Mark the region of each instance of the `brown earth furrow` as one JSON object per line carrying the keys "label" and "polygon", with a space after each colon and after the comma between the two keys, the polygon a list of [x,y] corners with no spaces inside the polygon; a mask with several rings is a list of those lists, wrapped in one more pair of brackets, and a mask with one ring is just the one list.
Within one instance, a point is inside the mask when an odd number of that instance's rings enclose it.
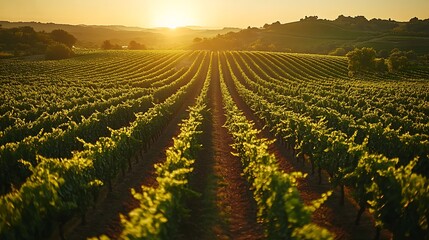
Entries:
{"label": "brown earth furrow", "polygon": [[[214,173],[217,180],[216,187],[216,204],[222,221],[215,225],[213,229],[217,239],[263,239],[262,227],[256,222],[256,205],[254,201],[248,184],[242,175],[242,166],[239,158],[230,153],[234,151],[230,145],[234,143],[232,137],[223,126],[226,120],[224,113],[220,88],[219,72],[216,70],[213,75],[210,96],[210,107],[212,112],[214,159]],[[214,68],[217,69],[217,63]]]}

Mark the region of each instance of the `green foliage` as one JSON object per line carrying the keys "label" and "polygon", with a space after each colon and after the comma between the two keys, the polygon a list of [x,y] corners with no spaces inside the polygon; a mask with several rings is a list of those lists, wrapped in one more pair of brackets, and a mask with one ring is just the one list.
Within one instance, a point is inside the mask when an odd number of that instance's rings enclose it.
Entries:
{"label": "green foliage", "polygon": [[357,49],[356,49],[347,53],[348,63],[349,75],[352,75],[357,72],[364,71],[370,71],[374,70],[378,72],[387,72],[385,71],[393,72],[404,69],[408,63],[408,56],[415,58],[415,55],[411,52],[401,51],[397,49],[393,49],[387,60],[383,58],[376,58],[376,54],[374,49],[370,48],[365,48]]}
{"label": "green foliage", "polygon": [[[175,61],[179,61],[188,54],[178,55],[171,52],[163,52],[161,56],[172,59],[153,68],[153,64],[146,68],[152,68],[156,76],[150,81],[160,81],[151,89],[134,88],[120,83],[91,90],[94,84],[90,81],[84,81],[80,87],[68,92],[66,88],[55,89],[59,92],[65,89],[66,93],[61,102],[57,97],[64,93],[45,96],[43,98],[55,97],[51,100],[57,104],[39,104],[39,108],[32,108],[36,112],[24,111],[16,111],[17,114],[29,114],[27,115],[15,115],[28,120],[32,114],[36,116],[43,114],[37,118],[33,118],[29,123],[17,118],[12,118],[10,125],[1,133],[0,162],[3,170],[0,174],[1,192],[6,192],[14,185],[19,185],[25,180],[29,173],[19,164],[18,159],[25,159],[33,164],[37,164],[35,155],[40,154],[47,157],[60,158],[68,158],[72,156],[71,152],[84,149],[82,142],[95,143],[100,139],[100,144],[94,144],[97,149],[110,149],[112,139],[101,138],[108,136],[115,137],[114,142],[121,141],[127,145],[134,144],[134,141],[127,142],[123,137],[128,130],[122,131],[112,131],[112,136],[109,128],[118,129],[130,123],[136,118],[135,113],[144,112],[153,106],[153,93],[157,101],[162,102],[175,93],[177,89],[183,86],[201,74],[205,53],[199,52],[194,52],[195,58],[191,67],[177,72],[171,71],[159,75],[159,72],[164,72],[163,67],[175,66]],[[172,113],[167,112],[171,105],[175,106],[174,99],[180,99],[183,93],[153,109],[142,120],[150,119],[149,124],[154,124],[154,128],[166,123],[164,117]],[[121,164],[121,171],[125,168],[123,162],[114,159],[124,159],[131,151],[108,150],[114,153],[100,156],[100,158],[107,157],[110,161]],[[141,129],[133,134],[156,134],[152,129]],[[72,76],[65,84],[76,84],[75,77],[75,71]],[[66,61],[59,66],[71,66],[77,62]],[[43,86],[51,88],[51,79],[44,85],[40,83],[37,88]],[[129,52],[121,56],[127,59],[131,56]],[[104,82],[104,77],[95,80]],[[140,82],[134,82],[135,86],[140,86]],[[148,136],[138,136],[139,140]],[[85,97],[82,92],[91,95]],[[151,84],[145,80],[143,84]],[[73,108],[62,110],[68,106]],[[37,65],[42,63],[30,62]],[[77,138],[84,140],[77,142]],[[27,104],[24,100],[22,104]],[[51,115],[47,113],[56,113]],[[172,58],[175,54],[176,58]]]}
{"label": "green foliage", "polygon": [[388,159],[385,157],[377,155],[366,155],[361,158],[355,171],[348,176],[354,184],[357,195],[360,202],[367,202],[376,219],[376,224],[380,227],[386,227],[399,239],[409,238],[414,239],[423,239],[427,238],[428,229],[429,186],[429,182],[426,178],[411,172],[417,161],[412,161],[407,165],[396,168],[395,166],[398,161],[394,159]]}
{"label": "green foliage", "polygon": [[69,47],[62,43],[55,43],[53,44],[48,46],[46,52],[46,56],[44,57],[48,60],[55,60],[64,59],[72,57],[74,53],[73,52]]}
{"label": "green foliage", "polygon": [[385,59],[383,58],[375,58],[374,61],[374,70],[378,72],[384,72],[388,71],[388,64],[387,64]]}
{"label": "green foliage", "polygon": [[67,32],[61,29],[57,29],[59,30],[54,30],[50,33],[50,37],[51,37],[53,41],[60,43],[65,44],[67,47],[72,48],[74,44],[75,44],[77,40],[74,36]]}
{"label": "green foliage", "polygon": [[203,39],[199,37],[195,37],[193,40],[193,43],[200,43]]}
{"label": "green foliage", "polygon": [[392,52],[387,60],[387,64],[389,72],[394,72],[402,69],[406,67],[408,62],[408,60],[407,53],[396,49],[397,50],[392,50]]}
{"label": "green foliage", "polygon": [[[76,41],[76,38],[72,35],[62,30],[55,30],[51,33],[39,32],[34,31],[34,29],[30,27],[20,27],[18,28],[12,28],[8,29],[0,28],[0,51],[14,56],[21,56],[47,53],[46,50],[52,51],[52,46],[57,46],[62,43],[68,46],[70,49]],[[57,49],[56,51],[61,51]]]}
{"label": "green foliage", "polygon": [[365,47],[360,49],[356,48],[354,50],[347,53],[346,56],[348,59],[348,68],[349,72],[353,73],[363,71],[369,71],[374,69],[374,61],[376,57],[376,53],[374,49],[372,48],[367,48]]}
{"label": "green foliage", "polygon": [[[238,92],[259,117],[265,121],[267,127],[296,152],[301,156],[306,155],[312,163],[320,169],[326,170],[333,185],[349,185],[354,187],[356,199],[362,208],[370,207],[377,217],[379,226],[386,227],[400,239],[408,237],[415,239],[427,239],[427,187],[429,183],[426,177],[419,175],[416,171],[428,174],[411,159],[417,155],[424,159],[418,162],[427,162],[428,147],[427,135],[414,134],[412,138],[408,133],[400,135],[401,128],[394,130],[381,124],[379,115],[373,120],[377,123],[372,124],[370,119],[366,118],[356,121],[342,117],[336,117],[329,111],[318,108],[312,105],[329,106],[336,108],[339,112],[342,107],[332,101],[330,106],[324,97],[322,104],[315,94],[303,94],[304,89],[300,88],[300,92],[281,87],[280,81],[275,84],[269,84],[270,80],[263,80],[258,76],[265,70],[249,67],[254,58],[246,62],[236,60],[240,54],[228,54],[227,62],[235,85]],[[392,109],[388,106],[391,100],[377,106]],[[391,171],[389,178],[384,177],[386,173],[382,169]],[[357,102],[355,107],[364,106],[365,102]],[[383,153],[387,156],[369,154],[373,152]],[[399,161],[391,157],[400,157]],[[406,207],[412,202],[412,207]],[[307,89],[308,82],[304,81]],[[405,83],[404,88],[410,87]],[[241,81],[236,77],[238,73]],[[343,90],[350,91],[348,87]]]}
{"label": "green foliage", "polygon": [[[94,142],[98,139],[100,140],[94,147],[94,153],[99,151],[95,149],[106,149],[105,145],[110,146],[110,139],[100,138],[100,136],[109,134],[108,127],[120,126],[128,123],[129,119],[133,119],[135,112],[148,109],[152,104],[152,97],[149,95],[126,101],[121,104],[110,106],[105,106],[105,111],[101,112],[95,112],[87,118],[81,116],[79,123],[74,121],[66,122],[55,128],[50,132],[36,131],[34,136],[21,137],[23,131],[19,131],[20,128],[15,128],[17,131],[6,131],[11,134],[3,136],[13,140],[21,140],[16,142],[11,142],[0,148],[1,162],[5,162],[2,169],[6,170],[6,176],[0,175],[3,184],[7,185],[11,183],[18,183],[27,177],[26,171],[21,170],[18,160],[23,158],[36,165],[36,155],[39,154],[50,157],[67,157],[71,156],[71,151],[78,149],[83,150],[83,144],[75,139],[79,138],[89,142]],[[64,112],[60,112],[51,118],[41,118],[39,122],[32,122],[31,127],[36,127],[39,123],[41,128],[50,126],[47,122],[60,118],[69,121],[69,116]],[[25,123],[21,129],[24,130],[29,126]],[[9,178],[7,177],[9,171],[14,172]],[[101,109],[96,106],[92,105],[96,110]],[[115,100],[120,101],[124,99],[120,98]],[[113,135],[118,132],[112,131]],[[108,159],[117,162],[109,157]],[[65,130],[61,128],[67,126]],[[83,112],[77,111],[77,114]],[[54,120],[51,124],[55,124]],[[3,141],[8,141],[4,138]]]}
{"label": "green foliage", "polygon": [[[94,203],[99,187],[102,183],[99,178],[108,183],[117,175],[119,170],[124,168],[131,157],[135,153],[143,146],[150,144],[154,138],[168,122],[177,107],[181,104],[200,76],[202,71],[198,71],[192,79],[181,79],[182,86],[173,81],[171,86],[179,90],[163,102],[155,106],[143,114],[139,114],[129,127],[125,127],[112,131],[110,138],[100,138],[96,144],[85,143],[85,150],[73,153],[71,159],[46,159],[41,157],[38,165],[32,170],[32,174],[18,190],[14,190],[0,198],[0,211],[5,211],[0,215],[9,217],[0,219],[0,236],[7,239],[12,238],[46,238],[59,223],[60,230],[62,224],[76,214],[84,214],[87,208]],[[37,181],[39,173],[48,172],[43,179]],[[46,193],[39,191],[39,185],[48,188]],[[187,149],[191,144],[184,144],[182,150]],[[50,178],[61,183],[51,184]],[[50,151],[58,151],[56,147],[50,147]],[[193,149],[198,146],[191,141]],[[193,118],[192,122],[202,120]],[[7,163],[1,160],[0,164]],[[31,194],[27,194],[28,188]],[[24,212],[26,217],[22,218]]]}
{"label": "green foliage", "polygon": [[305,240],[317,239],[321,240],[325,240],[332,239],[332,234],[327,230],[315,224],[311,223],[307,224],[302,227],[298,228],[295,229],[292,235],[293,240],[294,239]]}
{"label": "green foliage", "polygon": [[145,50],[147,49],[145,45],[137,42],[135,41],[130,41],[129,46],[128,44],[128,49],[131,50]]}
{"label": "green foliage", "polygon": [[[84,214],[87,208],[93,205],[101,184],[108,185],[121,171],[126,172],[132,156],[143,148],[147,149],[191,91],[194,91],[208,64],[206,52],[158,51],[100,51],[81,53],[81,57],[64,61],[27,61],[3,60],[0,66],[3,102],[0,108],[0,191],[0,239],[44,238],[72,216]],[[351,82],[347,77],[347,60],[341,57],[258,52],[227,52],[218,55],[227,66],[220,68],[220,78],[229,73],[241,97],[274,134],[301,159],[305,158],[317,169],[326,170],[334,186],[351,186],[358,204],[373,211],[378,225],[389,229],[398,238],[427,239],[429,146],[426,106],[428,69],[419,65],[386,74],[363,73]],[[237,142],[234,146],[244,165],[244,175],[252,186],[258,206],[258,217],[265,225],[271,238],[288,235],[293,239],[329,238],[329,233],[308,222],[310,214],[327,198],[327,194],[308,206],[304,206],[296,189],[296,182],[303,174],[284,174],[277,169],[275,158],[266,152],[271,141],[256,138],[257,132],[230,100],[228,126]],[[143,195],[136,194],[136,198],[144,198],[141,209],[153,209],[156,214],[143,210],[135,211],[136,215],[152,221],[145,222],[140,218],[128,215],[123,217],[130,234],[156,234],[152,237],[171,236],[177,229],[177,221],[188,214],[181,202],[191,193],[186,185],[192,166],[193,155],[199,145],[197,135],[200,107],[193,106],[190,110],[189,121],[182,124],[184,133],[168,152],[168,164],[157,167],[161,185],[167,189],[145,188]],[[18,159],[24,159],[32,164],[22,164]],[[413,60],[412,54],[404,52],[408,59]],[[188,58],[194,62],[183,67]],[[98,71],[86,71],[94,66]],[[137,62],[131,68],[129,62]]]}
{"label": "green foliage", "polygon": [[389,54],[389,52],[385,49],[383,49],[377,52],[377,57],[382,58],[388,58]]}
{"label": "green foliage", "polygon": [[136,192],[132,188],[132,193],[135,198],[139,200],[140,206],[128,213],[128,217],[121,215],[121,221],[123,228],[121,239],[169,239],[177,234],[180,223],[186,216],[187,212],[185,208],[185,200],[191,192],[188,188],[188,179],[193,170],[193,166],[195,155],[200,146],[198,137],[201,133],[200,129],[207,109],[205,104],[210,81],[212,60],[214,54],[212,53],[210,59],[209,69],[202,91],[198,97],[194,106],[189,108],[190,112],[188,118],[181,123],[180,133],[174,140],[174,144],[166,152],[167,157],[165,162],[155,166],[157,174],[158,187],[148,187],[142,186],[142,194]]}
{"label": "green foliage", "polygon": [[[269,239],[333,239],[331,234],[326,230],[311,224],[311,213],[324,202],[329,194],[324,196],[318,201],[314,202],[312,206],[306,206],[303,204],[296,186],[297,179],[305,177],[305,175],[299,172],[294,172],[290,174],[286,174],[278,169],[277,162],[274,155],[268,153],[268,145],[272,143],[265,139],[260,139],[257,137],[258,131],[253,128],[253,124],[247,121],[246,117],[237,107],[229,93],[223,78],[222,67],[219,59],[219,67],[221,86],[224,108],[226,112],[227,119],[225,125],[233,137],[234,141],[233,147],[237,152],[241,159],[244,170],[244,175],[252,187],[253,195],[258,207],[257,217],[265,226],[267,235]],[[308,230],[312,231],[305,233]]]}
{"label": "green foliage", "polygon": [[78,158],[74,158],[64,162],[59,159],[47,159],[39,156],[40,164],[36,167],[32,167],[29,163],[25,163],[33,173],[27,182],[22,185],[20,189],[3,196],[0,199],[0,213],[2,217],[0,220],[0,237],[6,239],[40,239],[48,237],[51,231],[59,224],[64,224],[75,212],[84,213],[92,201],[93,188],[95,188],[102,183],[92,177],[90,173],[92,167],[91,162],[86,159]]}
{"label": "green foliage", "polygon": [[101,49],[106,50],[119,50],[123,48],[117,44],[113,44],[109,41],[111,40],[107,40],[103,41],[103,42],[101,46]]}

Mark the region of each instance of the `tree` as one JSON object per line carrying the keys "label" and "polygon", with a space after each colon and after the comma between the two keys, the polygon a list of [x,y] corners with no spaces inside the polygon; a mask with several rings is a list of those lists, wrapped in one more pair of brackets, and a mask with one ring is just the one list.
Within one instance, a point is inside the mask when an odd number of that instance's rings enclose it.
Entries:
{"label": "tree", "polygon": [[374,69],[378,72],[384,72],[388,71],[388,66],[385,59],[383,58],[377,58],[375,59],[374,60]]}
{"label": "tree", "polygon": [[312,21],[314,21],[318,20],[318,16],[304,16],[306,17],[302,20]]}
{"label": "tree", "polygon": [[199,43],[203,41],[203,39],[199,37],[195,37],[193,40],[194,43]]}
{"label": "tree", "polygon": [[414,17],[410,19],[409,22],[412,23],[418,23],[419,21],[420,20],[416,17]]}
{"label": "tree", "polygon": [[72,48],[74,44],[75,44],[77,40],[74,36],[63,30],[59,29],[58,30],[54,30],[50,33],[51,39],[59,43],[63,43],[64,44],[70,48]]}
{"label": "tree", "polygon": [[101,47],[102,49],[107,50],[112,49],[113,46],[109,40],[105,40],[102,44]]}
{"label": "tree", "polygon": [[68,58],[72,56],[73,56],[74,53],[73,52],[69,47],[62,43],[55,43],[53,44],[48,46],[46,52],[46,56],[44,57],[48,60],[55,60]]}
{"label": "tree", "polygon": [[269,29],[269,28],[281,26],[281,25],[280,21],[275,21],[277,22],[273,22],[270,26],[270,24],[264,24],[263,28],[265,29]]}
{"label": "tree", "polygon": [[393,49],[388,59],[387,60],[387,64],[389,72],[394,72],[401,69],[405,68],[408,62],[407,52],[398,50],[399,49]]}
{"label": "tree", "polygon": [[385,49],[381,49],[383,50],[378,51],[377,56],[381,58],[387,58],[389,56],[389,52]]}
{"label": "tree", "polygon": [[101,49],[106,50],[117,50],[122,49],[121,46],[120,46],[117,44],[113,44],[109,41],[111,40],[106,40],[102,43],[101,48]]}
{"label": "tree", "polygon": [[355,48],[354,50],[347,53],[346,56],[348,59],[348,66],[349,74],[353,75],[356,72],[373,70],[375,66],[376,51],[372,48],[362,47],[364,48],[358,49],[360,48]]}
{"label": "tree", "polygon": [[[54,59],[68,57],[73,54],[71,48],[76,41],[76,38],[72,35],[62,30],[55,30],[50,33],[47,33],[43,31],[37,33],[32,27],[27,26],[14,28],[0,28],[0,50],[8,54],[5,55],[21,56],[39,54],[45,54],[50,59]],[[62,44],[65,46],[57,46]],[[70,49],[62,49],[65,47]],[[60,52],[63,52],[63,56]]]}
{"label": "tree", "polygon": [[128,44],[128,49],[131,50],[146,50],[146,46],[143,44],[141,44],[135,41],[130,41],[129,46]]}

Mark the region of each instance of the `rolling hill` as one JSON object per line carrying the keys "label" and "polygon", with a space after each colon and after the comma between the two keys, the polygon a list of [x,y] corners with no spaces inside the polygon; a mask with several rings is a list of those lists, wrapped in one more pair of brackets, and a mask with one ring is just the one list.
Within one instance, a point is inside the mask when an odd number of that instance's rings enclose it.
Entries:
{"label": "rolling hill", "polygon": [[104,40],[109,40],[113,43],[121,45],[128,45],[129,42],[133,40],[145,44],[147,47],[157,49],[179,49],[188,48],[192,43],[194,38],[199,37],[208,38],[233,31],[238,31],[241,29],[235,28],[211,29],[206,29],[195,27],[186,27],[174,29],[162,28],[149,29],[147,28],[131,27],[114,25],[110,26],[86,25],[76,25],[49,23],[31,22],[18,22],[0,21],[0,26],[3,28],[13,28],[26,26],[30,26],[36,31],[41,31],[50,32],[56,29],[62,29],[74,35],[78,40],[76,47],[99,48],[101,44]]}
{"label": "rolling hill", "polygon": [[398,48],[404,50],[412,50],[420,54],[429,53],[429,20],[416,20],[404,23],[390,20],[373,19],[369,21],[362,17],[352,17],[340,17],[335,21],[317,19],[317,17],[310,17],[297,22],[282,24],[278,22],[271,24],[266,24],[260,28],[248,28],[235,33],[229,33],[210,39],[206,39],[193,45],[193,49],[211,49],[258,50],[281,51],[309,53],[319,53],[326,54],[340,47],[349,50],[355,47],[373,47],[378,50],[385,50],[389,51],[394,48]]}
{"label": "rolling hill", "polygon": [[35,30],[49,32],[55,29],[62,29],[74,35],[78,40],[76,47],[99,48],[103,40],[110,40],[113,44],[126,45],[133,40],[143,44],[152,49],[197,49],[220,50],[257,50],[327,54],[338,48],[344,48],[344,53],[356,47],[374,47],[377,51],[384,50],[389,51],[395,48],[403,50],[412,50],[420,55],[429,53],[429,19],[421,20],[414,18],[407,22],[399,22],[392,20],[373,19],[369,20],[362,16],[348,17],[341,15],[335,20],[320,19],[316,16],[306,17],[300,21],[282,24],[278,22],[266,24],[261,27],[249,27],[245,29],[234,28],[212,29],[205,29],[201,27],[186,27],[174,29],[164,28],[156,28],[152,29],[114,25],[110,26],[86,25],[75,25],[33,22],[16,22],[0,21],[1,27],[6,28],[29,26]]}

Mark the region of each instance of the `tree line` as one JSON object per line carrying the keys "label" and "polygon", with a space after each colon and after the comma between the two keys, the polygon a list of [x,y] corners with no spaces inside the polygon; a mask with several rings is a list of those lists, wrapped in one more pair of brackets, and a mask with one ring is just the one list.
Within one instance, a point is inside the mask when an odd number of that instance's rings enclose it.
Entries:
{"label": "tree line", "polygon": [[391,50],[390,54],[385,58],[378,55],[374,48],[363,47],[361,48],[356,48],[353,50],[348,52],[346,55],[348,59],[348,64],[349,76],[354,76],[360,72],[366,72],[370,71],[377,72],[393,72],[401,70],[413,65],[421,63],[423,59],[417,57],[417,55],[412,51],[402,51],[396,48]]}
{"label": "tree line", "polygon": [[109,39],[102,42],[101,49],[106,50],[119,50],[123,49],[136,50],[145,50],[147,49],[146,45],[139,43],[133,40],[129,42],[128,46],[123,47],[118,44],[112,44]]}
{"label": "tree line", "polygon": [[416,17],[411,18],[408,22],[398,22],[389,18],[390,19],[384,19],[374,18],[369,20],[363,16],[354,16],[356,17],[349,16],[339,15],[336,19],[332,21],[324,19],[319,19],[318,16],[304,16],[306,17],[299,20],[302,21],[321,21],[330,22],[336,25],[350,29],[373,31],[389,32],[401,34],[428,35],[429,29],[429,19],[419,19]]}
{"label": "tree line", "polygon": [[28,26],[15,28],[2,28],[0,24],[0,58],[13,57],[18,57],[32,55],[45,55],[45,59],[59,59],[71,57],[74,54],[72,49],[77,40],[74,36],[64,30],[58,29],[48,33],[43,31],[37,32],[31,27]]}
{"label": "tree line", "polygon": [[[62,59],[71,57],[74,55],[73,48],[77,41],[76,37],[64,30],[60,29],[56,29],[49,33],[44,31],[37,32],[32,27],[28,26],[12,28],[3,28],[0,24],[0,58],[20,57],[34,55],[44,55],[45,59],[49,60]],[[145,50],[147,49],[146,45],[131,40],[125,49],[134,50]],[[116,49],[124,49],[121,45],[111,43],[108,39],[101,44],[101,49],[105,50]]]}

